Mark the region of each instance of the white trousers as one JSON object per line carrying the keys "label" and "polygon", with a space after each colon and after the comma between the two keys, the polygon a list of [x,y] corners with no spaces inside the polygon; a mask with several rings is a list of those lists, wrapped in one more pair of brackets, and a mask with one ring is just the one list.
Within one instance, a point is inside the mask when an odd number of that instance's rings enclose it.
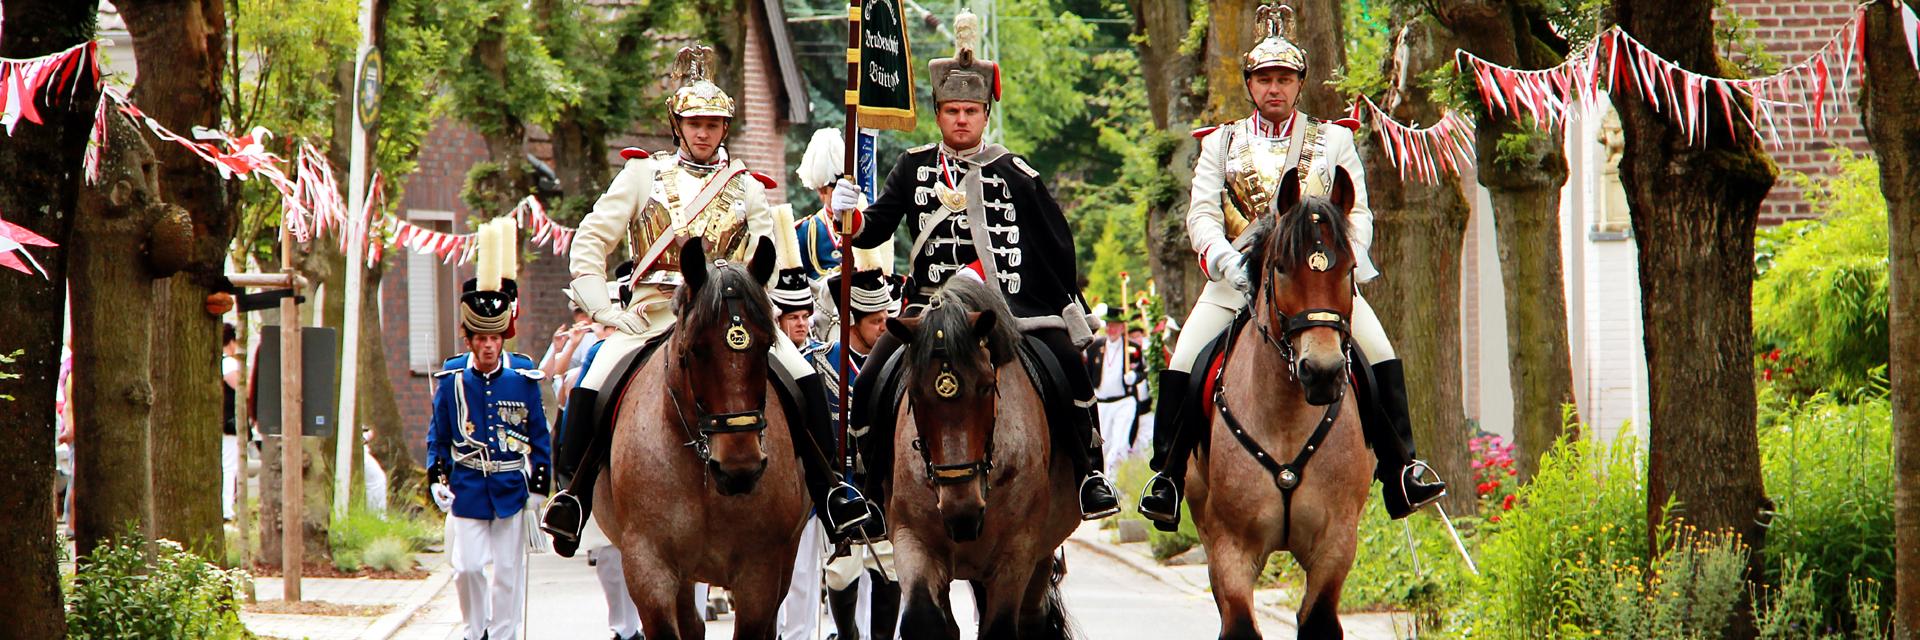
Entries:
{"label": "white trousers", "polygon": [[814,640],[817,636],[818,625],[821,615],[822,595],[821,591],[825,536],[824,528],[817,519],[809,518],[803,531],[793,566],[790,585],[778,612],[778,637],[784,640]]}
{"label": "white trousers", "polygon": [[591,549],[588,554],[594,559],[596,572],[608,607],[608,626],[611,633],[620,638],[627,638],[641,633],[641,622],[638,611],[629,594],[622,567],[622,557],[617,547],[609,545]]}
{"label": "white trousers", "polygon": [[[576,386],[580,388],[599,390],[603,388],[617,364],[625,355],[642,347],[646,342],[665,330],[671,323],[671,315],[666,322],[654,321],[643,335],[618,331],[605,340],[591,367],[584,373]],[[777,336],[771,349],[772,361],[796,380],[816,372],[790,340]]]}
{"label": "white trousers", "polygon": [[236,484],[238,476],[238,458],[239,452],[238,435],[222,435],[222,469],[221,500],[223,519],[230,521],[234,519],[236,510],[235,500]]}
{"label": "white trousers", "polygon": [[1130,395],[1118,400],[1103,402],[1097,404],[1103,447],[1104,469],[1110,478],[1116,473],[1119,465],[1135,450],[1129,436],[1133,427],[1137,404],[1135,399]]}
{"label": "white trousers", "polygon": [[[500,519],[475,519],[451,516],[446,519],[449,561],[452,566],[465,628],[463,632],[465,640],[476,640],[484,634],[491,640],[517,640],[524,612],[522,607],[525,587],[527,542],[525,525],[519,520],[529,513],[524,510],[511,517]],[[486,569],[490,564],[492,569],[490,578]]]}
{"label": "white trousers", "polygon": [[385,513],[387,509],[387,497],[388,475],[370,452],[363,455],[363,473],[366,504],[369,509],[377,513]]}
{"label": "white trousers", "polygon": [[[1190,373],[1195,359],[1206,344],[1223,332],[1246,303],[1247,297],[1223,282],[1211,281],[1205,285],[1199,300],[1183,324],[1167,369]],[[1370,362],[1376,364],[1396,359],[1393,348],[1377,316],[1365,299],[1356,293],[1353,298],[1352,315],[1349,319],[1350,330],[1355,344],[1363,351]]]}

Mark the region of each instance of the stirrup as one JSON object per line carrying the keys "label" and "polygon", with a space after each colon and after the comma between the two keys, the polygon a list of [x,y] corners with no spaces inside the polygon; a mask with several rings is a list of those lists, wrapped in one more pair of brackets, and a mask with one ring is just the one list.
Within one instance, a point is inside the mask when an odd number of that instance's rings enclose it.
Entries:
{"label": "stirrup", "polygon": [[[542,515],[540,530],[561,539],[571,542],[577,542],[584,527],[584,512],[577,497],[563,489],[548,500],[546,508]],[[577,518],[571,530],[564,530],[555,527],[546,521],[546,516],[559,506],[563,499],[571,503]]]}
{"label": "stirrup", "polygon": [[[1143,486],[1141,493],[1141,500],[1136,509],[1142,516],[1152,521],[1178,525],[1180,518],[1181,488],[1172,478],[1160,472],[1155,472]],[[1149,510],[1146,503],[1153,497],[1155,484],[1165,484],[1173,495],[1171,513],[1165,513]]]}
{"label": "stirrup", "polygon": [[1439,492],[1421,501],[1416,503],[1409,499],[1409,512],[1416,511],[1436,502],[1447,495],[1446,485],[1439,477],[1437,473],[1424,461],[1416,459],[1405,466],[1398,475],[1401,497],[1409,497],[1407,483],[1408,477],[1412,477],[1417,481],[1423,473],[1432,475],[1435,481],[1433,484],[1438,484],[1442,487]]}
{"label": "stirrup", "polygon": [[[841,534],[860,526],[864,523],[874,519],[876,512],[875,508],[856,487],[844,481],[840,481],[826,493],[827,503],[821,510],[822,519],[832,533]],[[863,507],[861,513],[845,522],[836,522],[833,506],[833,496],[843,490],[849,492],[856,498]]]}
{"label": "stirrup", "polygon": [[[1080,501],[1083,521],[1099,520],[1117,514],[1120,510],[1117,490],[1105,477],[1101,471],[1094,470],[1082,481],[1077,497]],[[1096,482],[1107,490],[1108,495],[1113,498],[1113,504],[1106,507],[1096,512],[1090,512],[1085,501],[1088,484]]]}

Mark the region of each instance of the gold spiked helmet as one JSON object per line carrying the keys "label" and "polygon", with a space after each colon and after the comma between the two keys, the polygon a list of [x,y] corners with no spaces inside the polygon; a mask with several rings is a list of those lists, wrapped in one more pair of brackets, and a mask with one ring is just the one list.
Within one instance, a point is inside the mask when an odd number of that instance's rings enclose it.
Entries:
{"label": "gold spiked helmet", "polygon": [[1307,58],[1306,51],[1292,42],[1288,36],[1293,34],[1295,13],[1292,7],[1276,3],[1261,5],[1256,11],[1256,29],[1262,39],[1243,58],[1243,73],[1249,75],[1258,70],[1268,68],[1291,69],[1304,75],[1307,70]]}

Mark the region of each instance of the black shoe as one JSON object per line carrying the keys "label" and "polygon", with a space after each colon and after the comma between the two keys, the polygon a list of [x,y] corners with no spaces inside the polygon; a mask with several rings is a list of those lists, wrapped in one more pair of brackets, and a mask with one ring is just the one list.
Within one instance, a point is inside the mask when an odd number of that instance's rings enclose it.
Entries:
{"label": "black shoe", "polygon": [[554,552],[561,557],[570,558],[574,556],[578,548],[585,518],[581,504],[575,496],[563,490],[550,498],[540,529],[550,535]]}
{"label": "black shoe", "polygon": [[1425,462],[1416,460],[1403,467],[1397,478],[1383,480],[1383,497],[1390,519],[1401,519],[1435,502],[1446,495],[1447,484],[1437,479],[1429,483],[1420,479],[1423,471],[1432,471]]}
{"label": "black shoe", "polygon": [[869,539],[885,533],[884,517],[876,506],[866,499],[857,488],[842,481],[829,490],[823,520],[831,541],[837,543],[852,537]]}
{"label": "black shoe", "polygon": [[1097,520],[1117,514],[1120,509],[1117,493],[1106,477],[1100,471],[1094,471],[1084,478],[1079,488],[1079,502],[1084,521]]}
{"label": "black shoe", "polygon": [[1155,523],[1156,528],[1169,532],[1177,530],[1181,517],[1181,498],[1179,485],[1171,478],[1162,473],[1155,473],[1143,488],[1137,511],[1142,515]]}

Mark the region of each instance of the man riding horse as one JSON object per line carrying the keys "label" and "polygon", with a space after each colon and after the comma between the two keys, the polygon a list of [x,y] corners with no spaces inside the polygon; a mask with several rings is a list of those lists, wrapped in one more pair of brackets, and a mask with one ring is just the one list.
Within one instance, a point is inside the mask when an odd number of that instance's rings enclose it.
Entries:
{"label": "man riding horse", "polygon": [[[1349,218],[1356,282],[1366,282],[1379,274],[1366,253],[1372,238],[1372,216],[1367,204],[1363,166],[1355,150],[1350,121],[1323,122],[1295,110],[1308,65],[1307,53],[1281,34],[1283,14],[1292,15],[1289,7],[1265,6],[1257,12],[1266,36],[1243,57],[1243,80],[1256,112],[1241,120],[1194,131],[1201,147],[1191,186],[1186,230],[1208,281],[1184,325],[1167,367],[1160,375],[1152,467],[1158,471],[1149,481],[1138,506],[1141,513],[1169,532],[1178,524],[1187,459],[1194,445],[1204,434],[1206,422],[1181,419],[1199,414],[1186,397],[1196,357],[1230,327],[1248,301],[1249,281],[1245,258],[1233,243],[1251,220],[1268,211],[1283,174],[1298,167],[1307,195],[1327,195],[1336,168],[1344,168],[1354,184],[1356,201]],[[1373,309],[1355,292],[1351,325],[1353,342],[1372,363],[1374,410],[1362,411],[1365,434],[1378,459],[1375,475],[1383,484],[1383,498],[1390,516],[1399,519],[1445,495],[1446,483],[1420,479],[1425,463],[1416,460],[1402,367]]]}
{"label": "man riding horse", "polygon": [[[590,449],[603,450],[608,444],[610,404],[630,354],[667,332],[674,322],[673,294],[683,282],[679,257],[683,242],[705,240],[708,256],[724,261],[745,262],[749,248],[772,236],[775,223],[767,203],[766,190],[775,186],[773,179],[748,171],[739,159],[730,158],[723,144],[731,130],[734,101],[707,77],[709,47],[685,47],[678,54],[674,74],[682,86],[667,100],[677,150],[652,154],[635,148],[621,151],[627,163],[580,225],[570,257],[571,296],[595,321],[618,328],[568,398],[566,438],[559,448],[556,468],[573,476],[567,489],[555,495],[541,527],[555,537],[555,552],[570,556],[592,508],[592,492],[599,464],[580,464]],[[774,340],[773,361],[797,383],[803,415],[793,438],[805,471],[809,495],[822,509],[830,535],[841,535],[875,515],[856,489],[840,480],[821,451],[832,451],[831,427],[823,384],[790,340]],[[611,304],[606,289],[611,255],[624,238],[634,265],[631,300],[625,305]]]}
{"label": "man riding horse", "polygon": [[[998,64],[977,57],[971,47],[961,46],[954,57],[933,60],[929,65],[941,142],[912,148],[896,162],[876,200],[862,210],[860,188],[844,178],[834,188],[830,206],[836,215],[855,215],[853,245],[867,249],[891,242],[896,228],[905,220],[915,237],[911,250],[913,286],[906,293],[905,317],[920,316],[935,291],[954,278],[977,277],[1005,298],[1022,330],[1041,339],[1062,366],[1072,406],[1062,413],[1070,423],[1050,426],[1070,449],[1080,478],[1079,503],[1085,519],[1095,519],[1118,513],[1118,497],[1100,469],[1093,387],[1079,361],[1078,347],[1091,340],[1092,332],[1079,288],[1072,235],[1064,215],[1036,171],[1024,159],[1001,146],[981,142],[989,115],[1001,92]],[[868,365],[856,383],[854,398],[871,398],[881,367]],[[888,334],[875,343],[870,363],[885,363],[901,343]],[[859,402],[852,412],[853,429],[872,428],[875,417]],[[879,443],[891,443],[891,433],[881,433]]]}

